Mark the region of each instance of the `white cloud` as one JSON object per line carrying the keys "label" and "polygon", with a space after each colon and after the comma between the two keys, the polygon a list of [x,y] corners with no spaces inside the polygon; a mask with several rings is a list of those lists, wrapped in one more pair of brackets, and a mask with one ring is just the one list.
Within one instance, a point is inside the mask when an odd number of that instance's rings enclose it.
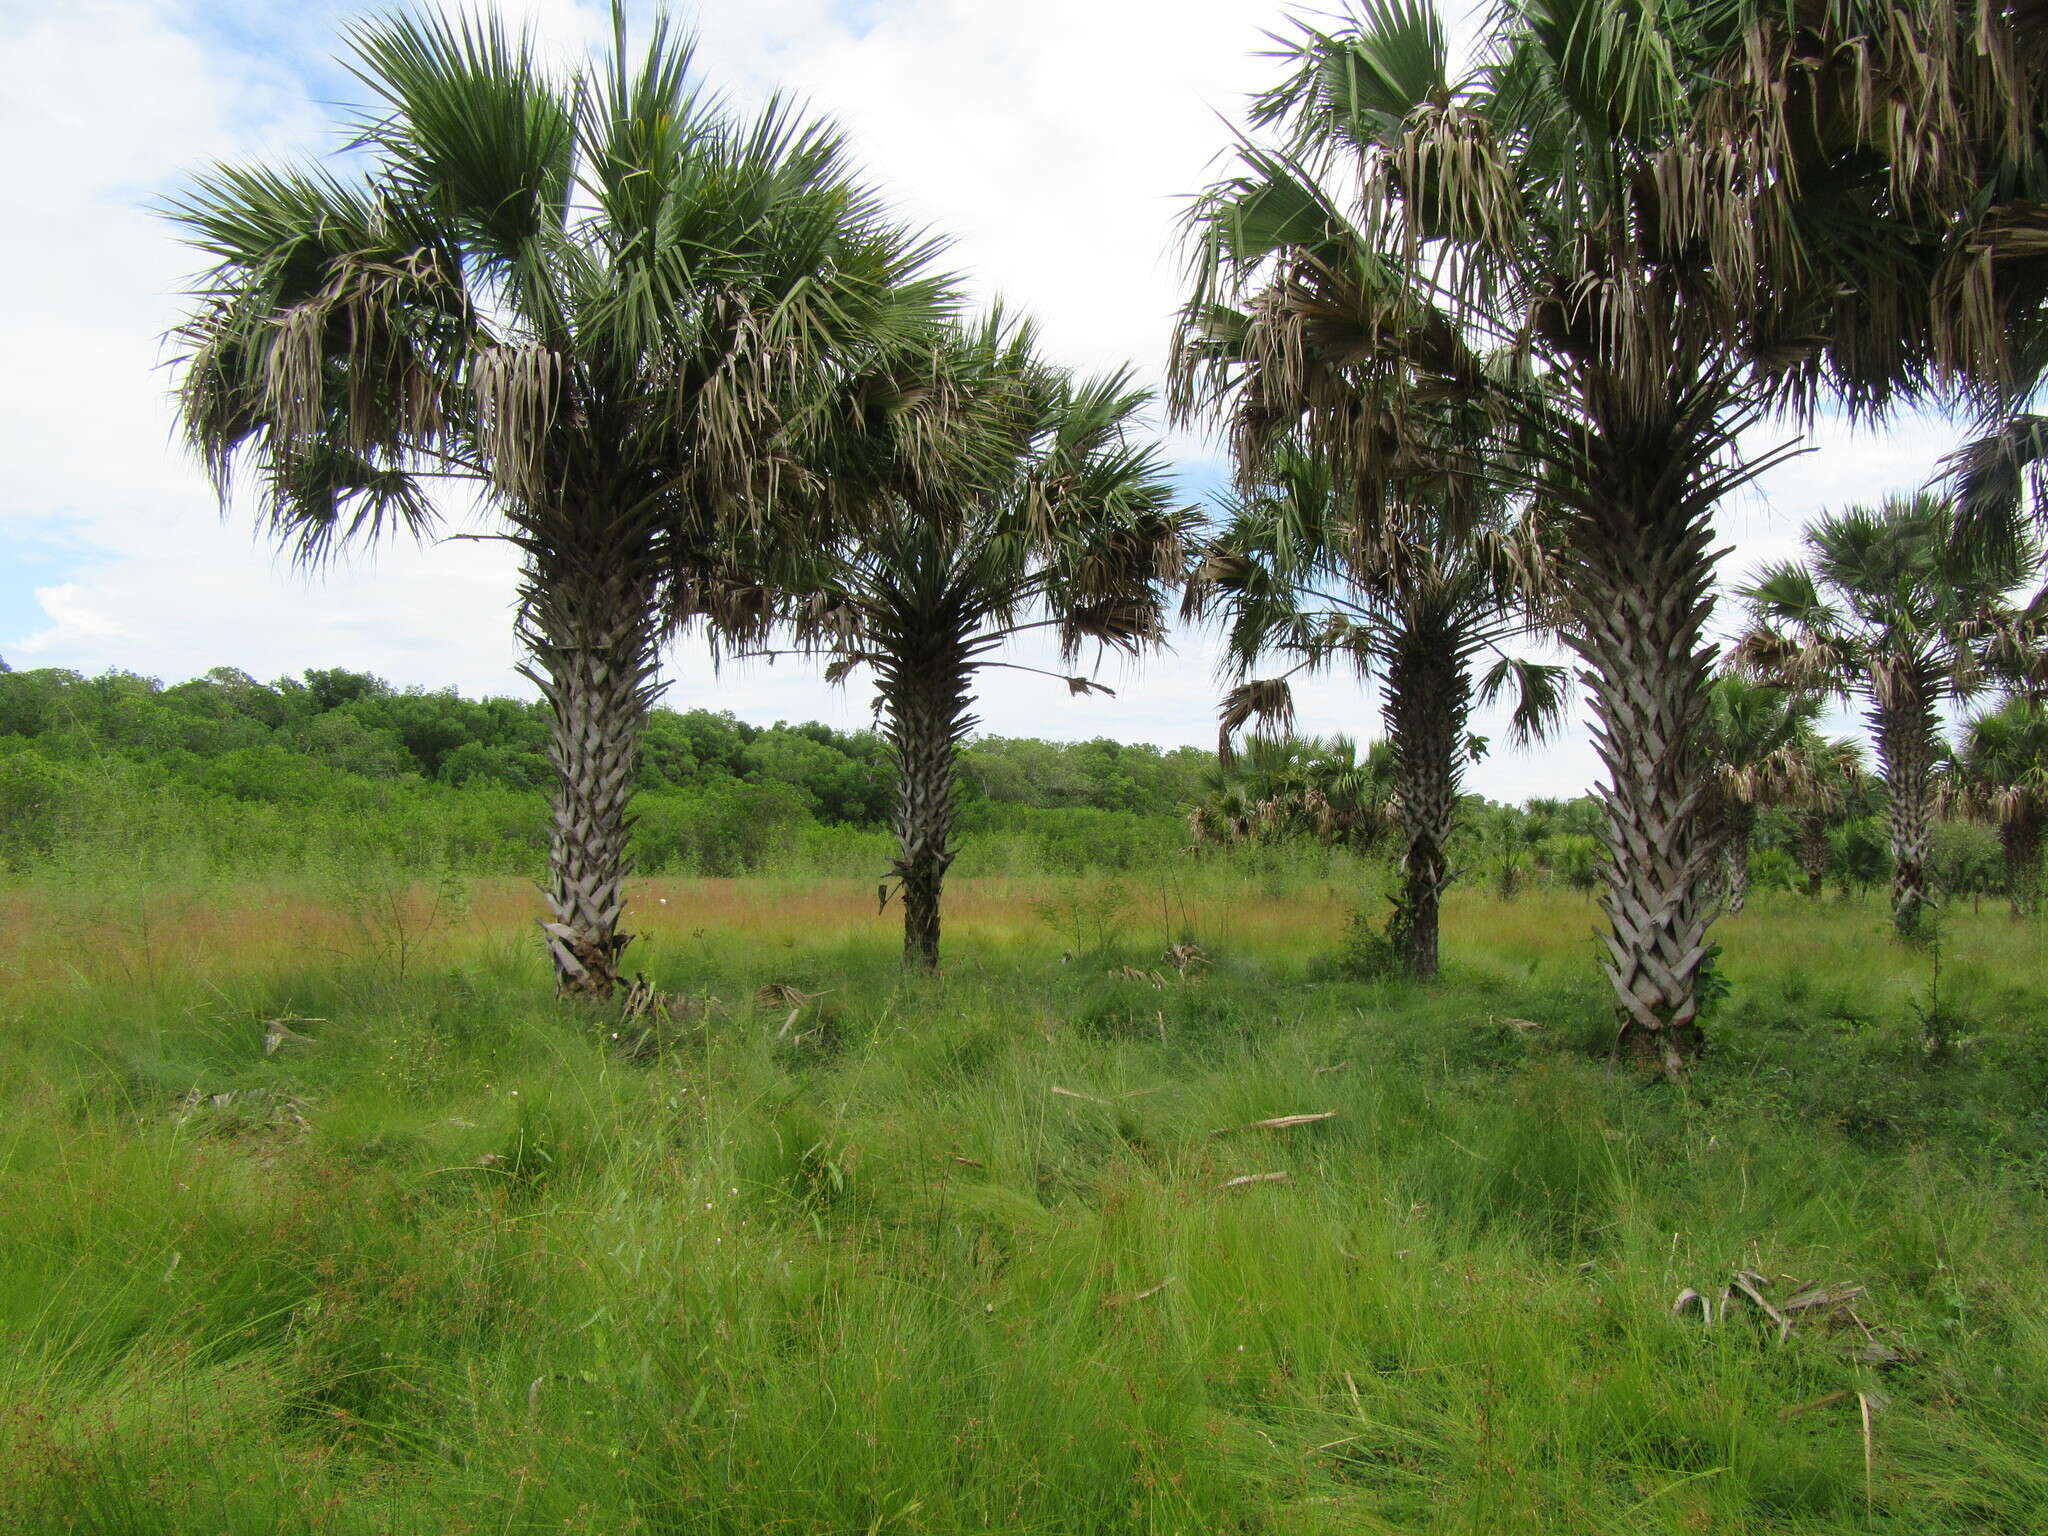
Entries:
{"label": "white cloud", "polygon": [[[35,537],[81,551],[79,562],[37,593],[44,613],[0,641],[17,662],[186,676],[225,663],[266,675],[326,664],[370,668],[405,684],[456,684],[468,692],[522,690],[509,628],[515,564],[503,546],[470,543],[384,550],[316,578],[294,571],[237,520],[222,524],[200,475],[174,446],[159,337],[174,323],[193,261],[147,204],[213,159],[307,155],[332,147],[342,4],[82,0],[0,12],[11,89],[0,100],[0,138],[15,148],[16,201],[27,235],[0,248],[0,338],[14,364],[0,379],[0,451],[11,472],[0,502],[0,539]],[[859,156],[912,217],[955,236],[954,260],[983,294],[999,293],[1039,317],[1049,351],[1086,368],[1132,363],[1156,382],[1181,281],[1174,241],[1183,199],[1215,173],[1229,118],[1272,71],[1256,54],[1288,8],[1233,0],[1044,0],[1027,11],[982,0],[877,0],[854,11],[819,0],[702,0],[697,17],[705,72],[746,100],[780,86],[842,121]],[[1112,663],[1116,700],[1070,698],[1059,683],[1018,673],[990,673],[979,710],[988,731],[1202,743],[1213,740],[1214,646],[1195,635],[1135,675]],[[1790,548],[1801,518],[1820,506],[1918,481],[1952,436],[1937,424],[1913,424],[1877,440],[1822,433],[1823,451],[1783,468],[1724,515],[1732,575]],[[800,663],[711,671],[697,645],[676,652],[673,703],[732,708],[747,717],[866,721],[867,689],[830,690]],[[1575,740],[1526,757],[1500,749],[1474,776],[1475,787],[1500,797],[1576,791],[1594,776],[1590,749]],[[1317,679],[1301,689],[1303,727],[1370,735],[1376,711],[1348,682]],[[602,38],[604,7],[559,0],[507,5],[565,53]],[[1183,458],[1214,452],[1195,438],[1174,438]]]}

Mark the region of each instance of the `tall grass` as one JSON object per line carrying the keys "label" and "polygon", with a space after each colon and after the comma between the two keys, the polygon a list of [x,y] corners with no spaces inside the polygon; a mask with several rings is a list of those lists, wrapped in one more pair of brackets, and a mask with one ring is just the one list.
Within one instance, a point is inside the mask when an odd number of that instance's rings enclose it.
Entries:
{"label": "tall grass", "polygon": [[[633,906],[659,984],[695,999],[649,1058],[625,1060],[603,1020],[550,1002],[522,889],[36,891],[0,909],[0,1530],[30,1532],[1319,1533],[2025,1531],[2048,1528],[2048,1265],[2040,1251],[2048,1028],[2031,962],[2040,929],[1953,914],[1940,969],[1887,943],[1878,906],[1762,897],[1721,932],[1730,991],[1710,1024],[1714,1050],[1688,1096],[1604,1071],[1607,1007],[1591,966],[1591,909],[1560,894],[1500,906],[1466,893],[1447,910],[1448,979],[1432,990],[1324,979],[1359,882],[1279,870],[1249,881],[1195,865],[1111,888],[1045,875],[956,882],[944,978],[906,982],[867,880],[645,881]],[[1735,1270],[1865,1291],[1787,1336],[1740,1303],[1712,1328],[1672,1304],[1686,1287],[1717,1297]],[[1077,955],[1059,914],[1083,903],[1111,916],[1108,945]],[[1189,937],[1215,962],[1183,980],[1159,951]],[[1946,1057],[1925,1045],[1934,1003],[1954,1025]],[[755,1003],[766,982],[813,996]]]}

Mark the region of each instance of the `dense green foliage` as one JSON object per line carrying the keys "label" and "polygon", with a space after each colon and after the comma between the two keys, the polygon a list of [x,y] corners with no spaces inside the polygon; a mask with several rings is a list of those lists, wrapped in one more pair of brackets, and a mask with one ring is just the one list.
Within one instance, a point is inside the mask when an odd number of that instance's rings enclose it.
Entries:
{"label": "dense green foliage", "polygon": [[[0,866],[19,873],[98,844],[115,850],[171,852],[223,874],[269,872],[377,855],[420,870],[440,866],[475,874],[536,874],[544,857],[547,718],[540,702],[394,689],[370,675],[331,668],[266,685],[230,668],[169,687],[126,672],[90,678],[53,670],[0,673]],[[891,779],[879,736],[813,724],[754,727],[724,712],[654,710],[643,744],[635,855],[643,872],[732,875],[780,863],[849,871],[884,868]],[[1029,868],[1096,867],[1157,857],[1184,842],[1181,819],[1214,755],[1098,741],[1071,743],[985,737],[962,753],[963,826],[986,847],[968,852],[968,872],[995,861]]]}
{"label": "dense green foliage", "polygon": [[[265,685],[229,668],[168,687],[129,672],[89,678],[58,670],[0,672],[0,871],[16,880],[106,865],[154,865],[168,878],[209,879],[329,872],[350,880],[365,866],[423,875],[538,875],[545,857],[546,719],[538,702],[395,689],[367,674],[332,668]],[[755,727],[723,712],[655,710],[648,726],[634,853],[644,873],[724,876],[769,870],[878,877],[890,860],[888,768],[877,735],[810,724]],[[1144,869],[1182,860],[1192,840],[1187,813],[1234,782],[1209,751],[986,736],[960,753],[964,875]],[[1508,896],[1529,885],[1589,890],[1598,877],[1598,815],[1591,800],[1533,800],[1515,808],[1466,797],[1453,843],[1456,870]],[[1976,896],[2004,888],[1995,832],[1961,819],[1936,828],[1933,871],[1940,890]],[[1879,801],[1872,795],[1833,831],[1829,880],[1844,891],[1885,883],[1890,874]],[[1798,881],[1794,828],[1784,814],[1760,815],[1752,859],[1760,888],[1788,889]],[[1385,849],[1315,848],[1320,831],[1309,821],[1256,850],[1218,856],[1295,866],[1304,855],[1346,868]]]}

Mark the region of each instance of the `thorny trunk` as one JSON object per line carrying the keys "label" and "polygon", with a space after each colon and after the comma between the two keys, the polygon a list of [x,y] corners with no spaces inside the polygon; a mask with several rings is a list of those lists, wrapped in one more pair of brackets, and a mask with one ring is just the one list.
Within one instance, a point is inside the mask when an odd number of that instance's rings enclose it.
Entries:
{"label": "thorny trunk", "polygon": [[1705,959],[1710,907],[1703,877],[1713,850],[1699,811],[1710,777],[1698,740],[1711,654],[1702,641],[1713,569],[1708,530],[1699,519],[1682,522],[1674,516],[1617,519],[1614,534],[1578,550],[1574,580],[1579,626],[1568,638],[1586,664],[1584,679],[1595,706],[1594,742],[1607,774],[1597,793],[1607,816],[1603,906],[1610,923],[1603,965],[1617,996],[1621,1023],[1615,1050],[1657,1062],[1672,1081],[1681,1081],[1700,1044],[1695,977]]}
{"label": "thorny trunk", "polygon": [[1440,902],[1449,878],[1447,851],[1459,788],[1459,755],[1469,706],[1470,678],[1452,636],[1435,626],[1410,629],[1403,635],[1389,666],[1384,717],[1393,749],[1397,805],[1404,840],[1401,887],[1389,933],[1403,969],[1409,976],[1426,980],[1438,975]]}
{"label": "thorny trunk", "polygon": [[1798,833],[1798,856],[1805,875],[1805,892],[1810,899],[1821,896],[1829,858],[1828,826],[1826,812],[1815,809],[1800,811],[1796,817]]}
{"label": "thorny trunk", "polygon": [[531,673],[551,708],[549,757],[557,777],[553,796],[548,900],[553,919],[543,923],[560,993],[600,998],[611,995],[630,936],[620,930],[628,865],[629,808],[645,720],[656,694],[657,638],[653,585],[606,551],[571,560],[551,551],[540,570],[531,573],[522,630],[537,665]]}
{"label": "thorny trunk", "polygon": [[2043,823],[2040,816],[2024,809],[2000,821],[2000,837],[2007,894],[2013,918],[2032,916],[2039,908],[2039,878]]}
{"label": "thorny trunk", "polygon": [[1936,724],[1928,690],[1905,685],[1870,711],[1880,767],[1886,787],[1888,832],[1894,864],[1892,907],[1894,928],[1902,938],[1922,937],[1931,916],[1932,898],[1927,873],[1932,807],[1931,773],[1937,754]]}
{"label": "thorny trunk", "polygon": [[958,634],[944,630],[902,650],[882,677],[886,736],[896,767],[895,828],[901,849],[892,871],[899,881],[904,908],[904,965],[934,971],[940,962],[941,896],[944,876],[955,855],[950,836],[953,822],[955,749],[972,724],[967,715],[969,676],[967,644]]}

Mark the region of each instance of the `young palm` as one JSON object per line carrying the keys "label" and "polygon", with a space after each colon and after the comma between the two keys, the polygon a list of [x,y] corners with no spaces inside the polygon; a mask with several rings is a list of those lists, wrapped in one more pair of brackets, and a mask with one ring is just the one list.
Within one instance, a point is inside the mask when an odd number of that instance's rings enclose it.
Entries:
{"label": "young palm", "polygon": [[[1853,137],[1815,140],[1794,111],[1817,111],[1807,81],[1860,68],[1854,45],[1808,61],[1805,31],[1778,49],[1780,7],[1759,0],[1647,7],[1616,0],[1504,0],[1472,74],[1450,76],[1444,24],[1429,0],[1362,0],[1354,19],[1285,41],[1290,75],[1257,104],[1238,174],[1197,204],[1197,278],[1176,357],[1177,404],[1226,411],[1249,466],[1275,434],[1302,434],[1341,471],[1392,488],[1413,471],[1403,425],[1419,411],[1457,400],[1490,425],[1491,443],[1471,453],[1470,471],[1537,500],[1559,566],[1568,642],[1583,660],[1606,777],[1608,970],[1622,1015],[1618,1046],[1650,1056],[1676,1079],[1699,1044],[1695,982],[1712,913],[1703,882],[1714,849],[1698,814],[1711,779],[1699,742],[1714,561],[1710,517],[1718,499],[1777,459],[1738,456],[1742,432],[1784,406],[1800,416],[1832,389],[1871,412],[1956,370],[1993,367],[2005,335],[1985,312],[1904,312],[1975,192],[1941,152],[1888,162]],[[1842,12],[1870,12],[1894,59],[1936,10],[1942,60],[1967,44],[1977,6],[1921,0],[1904,21],[1856,0],[1811,9],[1831,29]],[[2014,126],[2037,118],[2024,90],[2008,117]],[[1869,94],[1891,102],[1889,74]]]}
{"label": "young palm", "polygon": [[368,162],[353,180],[321,170],[224,168],[205,176],[172,212],[213,265],[180,337],[189,348],[178,398],[185,429],[227,499],[233,469],[253,466],[268,529],[310,562],[344,542],[432,530],[441,520],[429,488],[444,479],[472,486],[523,560],[518,630],[552,714],[551,759],[556,770],[546,936],[562,990],[603,996],[618,976],[630,796],[666,615],[744,629],[759,616],[743,588],[714,578],[741,534],[757,562],[779,542],[800,542],[828,499],[806,465],[824,413],[848,372],[924,330],[947,305],[943,284],[922,274],[931,249],[906,235],[847,169],[838,137],[776,105],[740,118],[695,86],[689,45],[660,24],[636,60],[615,12],[613,51],[599,66],[555,75],[496,20],[388,19],[352,31],[353,69],[373,99],[354,146]]}
{"label": "young palm", "polygon": [[1999,830],[2008,894],[2014,917],[2030,916],[2039,910],[2041,854],[2044,834],[2048,834],[2048,706],[2037,699],[2014,696],[1967,722],[1951,778],[1951,803],[1963,811],[1992,820]]}
{"label": "young palm", "polygon": [[1954,544],[1948,505],[1926,493],[1827,515],[1806,532],[1807,561],[1768,567],[1740,591],[1751,609],[1752,625],[1737,644],[1737,656],[1747,671],[1799,688],[1861,698],[1866,704],[1887,800],[1888,827],[1894,864],[1893,921],[1902,936],[1920,933],[1929,913],[1928,857],[1935,770],[1942,751],[1939,711],[1950,700],[1966,698],[1984,685],[1987,654],[2013,638],[2018,614],[2008,595],[2040,567],[2039,550],[2029,542],[1999,547]]}
{"label": "young palm", "polygon": [[1784,750],[1791,760],[1786,777],[1791,794],[1777,803],[1791,815],[1795,833],[1796,855],[1805,879],[1805,894],[1810,898],[1820,897],[1832,853],[1830,834],[1852,814],[1864,814],[1869,785],[1861,743],[1852,738],[1826,738],[1808,729]]}
{"label": "young palm", "polygon": [[1301,739],[1254,734],[1239,749],[1226,734],[1217,767],[1208,777],[1203,797],[1188,815],[1195,846],[1223,845],[1301,834],[1338,846],[1369,851],[1381,842],[1393,822],[1394,776],[1391,743],[1375,741],[1362,757],[1351,738]]}
{"label": "young palm", "polygon": [[[976,722],[969,713],[979,672],[1013,665],[994,658],[1015,635],[1051,628],[1069,665],[1088,643],[1133,654],[1165,642],[1164,597],[1181,579],[1191,514],[1175,506],[1162,459],[1137,433],[1147,396],[1122,373],[1081,381],[1035,357],[1032,331],[997,317],[940,345],[917,392],[933,410],[883,412],[846,435],[838,463],[845,496],[859,505],[844,535],[826,544],[790,589],[799,646],[833,658],[827,676],[837,682],[863,664],[875,672],[883,727],[896,767],[897,880],[904,905],[905,964],[932,970],[939,966],[942,881],[952,861],[957,749]],[[1110,691],[1078,674],[1063,679],[1074,693]]]}
{"label": "young palm", "polygon": [[[1228,664],[1241,676],[1269,655],[1293,660],[1291,672],[1240,686],[1225,701],[1225,727],[1256,716],[1290,716],[1292,673],[1342,662],[1383,679],[1383,714],[1395,785],[1394,806],[1402,837],[1402,880],[1389,933],[1405,971],[1421,979],[1438,974],[1439,903],[1450,878],[1448,848],[1464,765],[1473,750],[1467,730],[1475,659],[1534,629],[1527,582],[1536,555],[1498,515],[1477,528],[1460,528],[1443,512],[1444,478],[1416,476],[1401,489],[1412,502],[1397,521],[1361,515],[1318,459],[1288,444],[1269,458],[1265,485],[1237,502],[1229,525],[1209,544],[1190,584],[1187,609],[1224,619]],[[1503,656],[1478,687],[1483,701],[1514,685],[1519,691],[1511,729],[1524,742],[1547,732],[1562,711],[1561,671]]]}
{"label": "young palm", "polygon": [[1705,751],[1716,772],[1708,807],[1721,852],[1725,909],[1734,914],[1744,910],[1749,882],[1749,854],[1759,807],[1798,807],[1826,792],[1813,774],[1813,722],[1822,710],[1819,698],[1751,680],[1737,673],[1723,673],[1710,682],[1704,732]]}

